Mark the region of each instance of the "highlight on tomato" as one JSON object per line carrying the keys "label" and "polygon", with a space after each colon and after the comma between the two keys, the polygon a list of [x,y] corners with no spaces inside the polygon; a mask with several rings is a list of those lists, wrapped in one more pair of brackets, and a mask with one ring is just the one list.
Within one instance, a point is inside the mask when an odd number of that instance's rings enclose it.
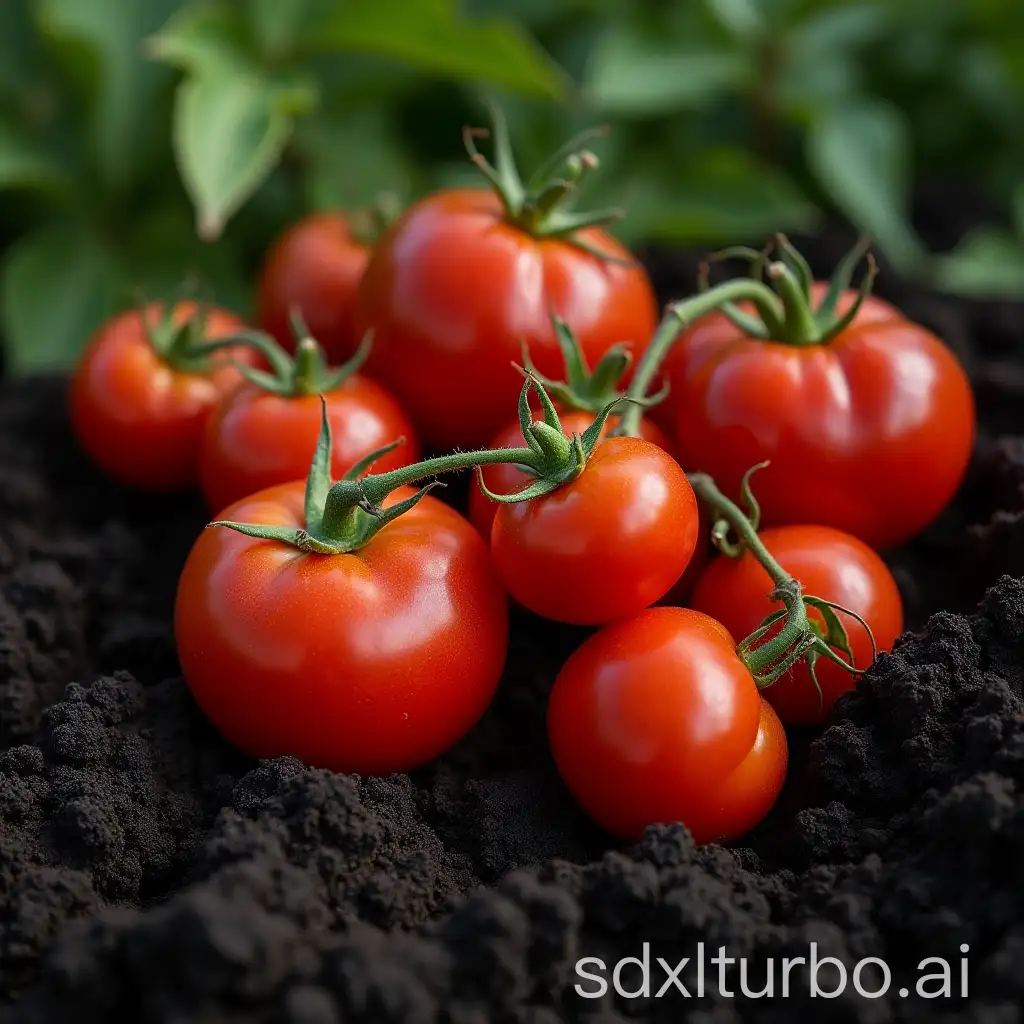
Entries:
{"label": "highlight on tomato", "polygon": [[237,363],[259,365],[259,353],[243,348],[217,348],[217,340],[239,332],[245,323],[228,311],[183,300],[170,306],[155,302],[117,315],[100,328],[89,342],[71,380],[70,413],[73,430],[82,447],[102,470],[120,482],[142,490],[167,493],[185,490],[196,484],[198,452],[206,422],[217,403],[243,382]]}
{"label": "highlight on tomato", "polygon": [[[844,626],[847,642],[841,645],[842,651],[854,664],[869,664],[877,651],[888,651],[903,629],[902,599],[895,581],[881,557],[863,541],[830,527],[815,525],[792,525],[760,529],[760,542],[781,568],[798,580],[808,592],[833,603],[833,613]],[[754,633],[766,617],[784,606],[769,595],[774,583],[769,573],[747,546],[726,540],[724,534],[719,540],[721,551],[698,579],[689,605],[721,622],[736,637]],[[838,697],[854,687],[855,677],[829,659],[817,664],[813,680],[806,661],[798,661],[762,691],[784,723],[803,725],[824,722]],[[826,618],[813,606],[808,612],[813,627],[822,637],[829,634]],[[758,530],[758,505],[750,492],[748,475],[749,520],[754,531]],[[764,637],[771,638],[781,627],[781,621],[769,629]]]}
{"label": "highlight on tomato", "polygon": [[655,607],[610,625],[588,638],[568,659],[552,687],[547,713],[549,743],[558,771],[575,799],[602,828],[623,839],[636,841],[648,825],[683,822],[699,844],[736,838],[757,824],[774,805],[785,779],[788,757],[787,737],[777,716],[761,694],[724,625],[699,612],[675,607]]}
{"label": "highlight on tomato", "polygon": [[292,330],[292,317],[297,311],[333,362],[343,362],[356,353],[361,337],[354,324],[355,295],[373,246],[397,212],[393,198],[385,196],[371,208],[350,214],[337,211],[314,213],[295,223],[273,242],[265,256],[256,285],[257,324],[288,351],[293,351],[297,340]]}
{"label": "highlight on tomato", "polygon": [[208,419],[199,454],[200,486],[211,511],[216,512],[232,502],[270,486],[304,478],[316,448],[321,422],[321,395],[325,401],[332,434],[332,475],[340,478],[364,458],[400,437],[404,443],[379,456],[373,467],[379,473],[418,461],[420,454],[419,443],[410,420],[399,404],[383,387],[359,372],[373,342],[369,335],[354,356],[341,367],[328,367],[325,354],[299,315],[293,321],[294,334],[300,338],[293,359],[266,334],[245,331],[237,336],[240,343],[253,348],[265,358],[271,371],[241,368],[247,381],[223,401]]}
{"label": "highlight on tomato", "polygon": [[[525,342],[540,372],[551,375],[559,371],[559,346],[550,315],[553,311],[571,326],[587,359],[594,363],[618,342],[643,347],[657,323],[657,302],[645,271],[603,227],[621,216],[620,210],[570,211],[581,182],[597,165],[597,158],[583,146],[594,131],[568,142],[525,184],[516,167],[504,118],[493,110],[494,165],[477,151],[475,140],[482,132],[467,130],[464,137],[471,158],[491,187],[448,189],[430,195],[407,210],[376,244],[356,294],[357,330],[374,330],[375,345],[366,370],[386,385],[410,412],[425,444],[443,449],[484,446],[502,429],[521,382],[512,366]],[[437,395],[454,391],[462,395],[459,404],[436,402]]]}
{"label": "highlight on tomato", "polygon": [[175,633],[182,673],[199,707],[227,739],[254,757],[295,756],[308,764],[336,771],[381,774],[412,769],[445,751],[473,726],[492,699],[504,665],[508,639],[508,602],[484,542],[466,519],[428,493],[433,483],[416,491],[404,484],[441,469],[437,461],[359,478],[384,451],[366,457],[335,484],[331,478],[331,424],[324,405],[317,448],[307,480],[277,485],[235,502],[195,541],[180,578],[175,607]]}
{"label": "highlight on tomato", "polygon": [[[578,625],[599,625],[639,612],[665,595],[683,574],[696,546],[698,525],[696,498],[684,472],[670,455],[652,442],[636,437],[603,437],[610,406],[581,433],[568,438],[550,397],[535,378],[527,379],[536,388],[545,415],[541,421],[532,421],[525,387],[520,398],[520,431],[529,444],[524,457],[504,459],[524,468],[536,478],[514,494],[500,495],[488,491],[478,470],[478,484],[487,497],[499,504],[490,533],[491,556],[510,596],[525,608],[551,620]],[[565,468],[555,478],[541,468],[549,464]]]}
{"label": "highlight on tomato", "polygon": [[[904,542],[934,521],[953,496],[965,475],[975,435],[975,403],[968,377],[953,353],[929,330],[904,318],[894,307],[869,297],[875,272],[872,260],[858,292],[848,286],[865,248],[857,247],[838,267],[830,283],[815,282],[807,263],[782,237],[774,260],[748,250],[729,250],[752,260],[754,279],[735,282],[731,301],[686,327],[665,365],[674,438],[683,466],[711,474],[727,494],[737,499],[743,474],[752,463],[770,462],[758,485],[765,525],[811,522],[849,532],[879,550]],[[726,284],[708,293],[722,296]]]}

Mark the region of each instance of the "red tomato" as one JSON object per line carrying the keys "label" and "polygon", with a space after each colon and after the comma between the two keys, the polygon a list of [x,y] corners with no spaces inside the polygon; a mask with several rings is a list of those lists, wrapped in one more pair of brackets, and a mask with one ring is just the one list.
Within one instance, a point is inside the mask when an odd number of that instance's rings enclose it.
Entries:
{"label": "red tomato", "polygon": [[257,286],[257,320],[260,327],[273,336],[288,351],[294,351],[296,342],[290,320],[293,307],[298,308],[310,333],[325,349],[332,362],[341,363],[354,353],[359,341],[353,322],[355,293],[368,259],[369,249],[353,236],[348,218],[339,213],[321,213],[309,216],[295,224],[276,240],[266,255]]}
{"label": "red tomato", "polygon": [[[902,601],[896,583],[882,559],[867,545],[850,535],[828,527],[796,525],[765,529],[759,533],[765,546],[785,570],[803,585],[804,593],[832,601],[857,613],[869,624],[879,651],[888,651],[903,629]],[[740,640],[752,634],[768,615],[784,606],[767,597],[773,586],[767,572],[748,551],[739,560],[717,556],[697,584],[690,606],[721,621]],[[810,724],[824,721],[837,698],[855,685],[854,677],[826,659],[819,658],[815,670],[822,691],[820,700],[805,662],[800,662],[762,692],[786,724]],[[855,664],[863,668],[871,663],[872,643],[861,625],[849,616],[838,613],[848,635]],[[811,620],[821,621],[819,613],[810,609]],[[775,635],[782,623],[768,635]]]}
{"label": "red tomato", "polygon": [[[492,493],[503,495],[514,493],[522,488],[532,479],[510,464],[497,464],[483,467],[484,483]],[[469,509],[470,519],[485,539],[490,539],[491,529],[498,505],[485,496],[475,482],[470,488]],[[558,411],[563,431],[567,435],[580,434],[589,427],[595,418],[592,413],[578,410]],[[526,444],[518,419],[505,427],[491,442],[490,448],[520,447]],[[671,444],[666,434],[646,417],[640,420],[641,437],[671,453]],[[618,416],[609,416],[602,437],[606,435],[617,424]]]}
{"label": "red tomato", "polygon": [[[283,397],[246,384],[222,403],[208,421],[200,451],[199,472],[201,488],[211,510],[215,512],[230,503],[269,486],[306,477],[317,444],[322,415],[319,395]],[[334,390],[324,395],[332,431],[332,477],[336,480],[367,455],[402,436],[406,442],[374,463],[372,472],[379,473],[411,464],[420,458],[419,444],[412,425],[397,401],[372,380],[355,374]]]}
{"label": "red tomato", "polygon": [[[217,402],[241,383],[243,377],[229,361],[240,360],[256,365],[262,360],[251,349],[239,348],[216,353],[212,358],[213,372],[188,372],[173,368],[155,349],[147,333],[146,324],[156,325],[163,311],[159,304],[150,304],[143,310],[128,311],[112,319],[92,338],[73,377],[70,394],[70,411],[73,428],[83,448],[107,474],[130,486],[156,492],[172,492],[187,489],[196,483],[198,451],[206,421]],[[210,309],[204,336],[212,340],[242,330],[244,323],[228,311]],[[182,324],[197,311],[194,302],[181,302],[172,309],[175,323]]]}
{"label": "red tomato", "polygon": [[752,339],[717,312],[697,322],[678,339],[668,364],[675,423],[675,435],[682,466],[711,474],[726,495],[737,500],[742,476],[751,465],[767,460],[771,464],[758,474],[758,496],[765,525],[812,521],[844,530],[880,549],[905,541],[932,522],[952,497],[964,475],[974,442],[975,403],[967,376],[951,351],[935,336],[878,299],[865,306],[852,325],[826,344],[799,346]]}
{"label": "red tomato", "polygon": [[710,533],[712,522],[703,502],[698,499],[698,526],[697,539],[692,556],[682,576],[658,604],[684,607],[688,605],[690,597],[696,585],[710,562],[715,550],[712,543]]}
{"label": "red tomato", "polygon": [[599,825],[621,838],[635,841],[649,824],[683,822],[698,843],[735,838],[756,825],[773,806],[785,779],[788,751],[784,730],[735,651],[735,643],[723,625],[696,611],[674,608],[653,608],[603,629],[584,642],[560,671],[549,698],[547,725],[554,760],[570,792]]}
{"label": "red tomato", "polygon": [[[514,406],[523,381],[511,364],[521,361],[524,341],[539,372],[555,378],[564,367],[551,319],[552,312],[568,322],[591,366],[616,342],[631,343],[637,357],[649,341],[657,322],[658,307],[644,269],[604,260],[560,239],[537,239],[505,221],[499,197],[487,190],[461,189],[434,193],[407,211],[383,237],[372,254],[356,297],[358,330],[373,329],[375,341],[366,369],[389,387],[411,413],[425,443],[442,448],[484,446],[502,428]],[[591,227],[580,232],[580,239],[622,260],[630,259],[628,252],[606,233]],[[456,394],[459,402],[438,401],[438,396]]]}
{"label": "red tomato", "polygon": [[[227,739],[254,757],[294,756],[312,765],[342,772],[380,774],[408,770],[444,752],[473,726],[491,700],[503,668],[508,638],[508,604],[482,540],[466,519],[429,494],[355,553],[340,555],[305,554],[281,542],[253,539],[223,527],[208,528],[198,537],[180,577],[175,613],[175,629],[182,672],[199,706]],[[304,482],[272,487],[230,506],[223,515],[235,522],[304,527]],[[383,503],[388,506],[414,493],[402,487]]]}
{"label": "red tomato", "polygon": [[510,596],[527,609],[554,621],[595,626],[637,613],[662,597],[682,575],[696,545],[698,522],[696,499],[685,474],[665,451],[642,438],[618,437],[599,441],[580,476],[542,498],[500,505],[491,530],[491,549],[495,564]]}

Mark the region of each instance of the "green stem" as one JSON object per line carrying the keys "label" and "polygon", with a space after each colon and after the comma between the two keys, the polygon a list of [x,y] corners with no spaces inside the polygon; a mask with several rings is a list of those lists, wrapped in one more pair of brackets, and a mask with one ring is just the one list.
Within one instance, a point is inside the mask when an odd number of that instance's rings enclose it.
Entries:
{"label": "green stem", "polygon": [[[639,362],[626,394],[628,398],[643,401],[681,331],[699,318],[714,311],[726,303],[740,301],[763,302],[775,307],[779,297],[763,282],[752,279],[736,279],[722,284],[689,299],[670,305],[665,316]],[[643,407],[631,402],[623,412],[614,433],[621,436],[637,436]]]}
{"label": "green stem", "polygon": [[291,388],[292,394],[296,396],[316,395],[320,391],[323,374],[323,362],[318,344],[311,338],[307,337],[299,341],[296,347],[294,365],[292,373]]}
{"label": "green stem", "polygon": [[765,273],[776,285],[785,310],[785,336],[788,342],[795,346],[805,346],[817,344],[820,338],[819,328],[809,302],[809,298],[791,270],[783,262],[776,262],[769,265]]}

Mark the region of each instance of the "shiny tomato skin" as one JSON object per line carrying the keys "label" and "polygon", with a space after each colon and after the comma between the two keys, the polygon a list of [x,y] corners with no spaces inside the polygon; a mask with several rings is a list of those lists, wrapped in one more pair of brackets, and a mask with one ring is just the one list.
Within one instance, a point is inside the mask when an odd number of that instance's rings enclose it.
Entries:
{"label": "shiny tomato skin", "polygon": [[698,843],[735,838],[755,826],[772,808],[785,779],[789,751],[780,721],[762,697],[735,650],[733,639],[721,623],[690,609],[658,607],[606,627],[586,640],[570,657],[556,679],[549,700],[547,719],[549,740],[556,765],[570,792],[601,827],[626,840],[637,840],[648,825],[683,821]]}
{"label": "shiny tomato skin", "polygon": [[668,370],[679,456],[686,469],[708,472],[727,495],[737,499],[742,475],[753,465],[767,459],[771,464],[757,475],[757,495],[764,525],[816,522],[849,532],[880,550],[904,542],[931,523],[953,496],[966,471],[975,435],[975,404],[968,377],[951,351],[928,330],[901,317],[886,318],[892,308],[876,300],[845,330],[827,344],[800,347],[749,338],[719,313],[698,321],[677,341]]}
{"label": "shiny tomato skin", "polygon": [[[243,377],[229,361],[261,362],[253,350],[242,348],[217,353],[212,373],[181,372],[166,364],[155,351],[146,334],[145,323],[158,321],[162,307],[151,303],[144,311],[134,310],[115,316],[92,337],[71,380],[70,412],[73,429],[82,447],[105,473],[123,483],[142,490],[167,494],[187,489],[196,484],[198,452],[207,419],[218,402],[241,384]],[[213,339],[241,330],[245,323],[229,312],[213,308],[208,314],[206,337]],[[195,303],[181,302],[174,307],[175,320],[182,323],[196,311]]]}
{"label": "shiny tomato skin", "polygon": [[[640,266],[604,261],[567,242],[555,239],[537,240],[505,221],[498,198],[486,190],[458,189],[438,192],[410,208],[376,245],[357,293],[357,321],[360,330],[374,329],[375,344],[366,369],[392,390],[413,416],[425,444],[441,448],[485,446],[515,412],[522,379],[511,363],[521,363],[524,341],[539,372],[552,378],[563,370],[562,358],[551,321],[552,312],[564,319],[573,330],[591,366],[617,341],[631,344],[637,357],[651,339],[659,312],[649,280]],[[623,261],[630,259],[628,252],[605,232],[587,228],[580,237]]]}
{"label": "shiny tomato skin", "polygon": [[[484,467],[482,471],[485,484],[492,493],[504,495],[513,493],[522,488],[532,479],[510,464],[497,464]],[[471,487],[469,501],[469,517],[485,539],[490,539],[491,528],[498,505],[486,497],[475,482]],[[585,431],[594,420],[594,414],[579,410],[559,412],[563,432],[569,435]],[[515,420],[502,429],[491,441],[489,448],[522,447],[526,444],[519,422]],[[671,444],[666,433],[645,417],[640,422],[640,436],[663,449],[671,454]],[[609,416],[602,437],[606,435],[617,423],[618,417]]]}
{"label": "shiny tomato skin", "polygon": [[[796,525],[763,529],[759,536],[780,565],[803,584],[804,593],[832,601],[859,614],[870,626],[879,651],[888,651],[903,629],[902,599],[894,579],[879,555],[857,538],[829,527]],[[739,560],[717,556],[697,583],[690,605],[722,622],[739,641],[752,634],[768,615],[784,606],[767,598],[773,584],[763,568],[748,551]],[[762,692],[785,724],[818,724],[825,720],[838,697],[855,686],[855,677],[821,657],[815,669],[822,692],[820,700],[805,663],[801,662]],[[856,665],[863,668],[871,663],[872,647],[864,628],[848,615],[838,613],[848,636]],[[812,618],[821,618],[811,610]]]}
{"label": "shiny tomato skin", "polygon": [[550,620],[578,625],[599,625],[637,613],[664,596],[682,575],[696,545],[698,522],[696,498],[684,473],[670,455],[650,442],[629,436],[600,440],[579,477],[542,498],[501,505],[493,521],[490,543],[495,564],[510,596],[527,609]]}
{"label": "shiny tomato skin", "polygon": [[291,309],[297,306],[311,334],[324,348],[333,363],[341,363],[354,353],[360,340],[353,321],[355,293],[369,257],[369,248],[353,237],[348,219],[340,213],[317,213],[295,223],[275,241],[265,256],[256,288],[257,322],[262,329],[273,336],[288,351],[295,351],[296,340],[290,321]]}
{"label": "shiny tomato skin", "polygon": [[[225,400],[211,415],[204,433],[199,460],[200,485],[209,508],[215,512],[235,501],[272,485],[304,478],[308,474],[321,426],[321,405],[319,395],[280,397],[246,383]],[[420,451],[414,428],[399,404],[376,382],[356,374],[325,396],[332,433],[332,479],[340,479],[352,466],[373,451],[403,436],[406,442],[374,463],[372,472],[384,472],[419,461]]]}
{"label": "shiny tomato skin", "polygon": [[[481,538],[465,518],[429,495],[354,554],[310,556],[279,542],[252,539],[221,527],[206,529],[197,539],[180,577],[175,612],[175,631],[182,672],[200,708],[229,741],[254,757],[294,756],[311,765],[336,771],[381,774],[408,770],[444,752],[475,724],[494,694],[504,664],[508,638],[508,603]],[[302,527],[304,483],[294,482],[267,489],[226,508],[223,515],[231,520]],[[388,505],[414,492],[401,488],[384,503]]]}

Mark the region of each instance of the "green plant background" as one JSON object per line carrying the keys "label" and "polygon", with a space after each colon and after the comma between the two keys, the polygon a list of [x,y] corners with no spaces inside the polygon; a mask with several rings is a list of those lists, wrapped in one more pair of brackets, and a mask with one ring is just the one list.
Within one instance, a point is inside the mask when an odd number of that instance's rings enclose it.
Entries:
{"label": "green plant background", "polygon": [[[142,295],[168,296],[188,274],[218,301],[247,315],[259,258],[276,232],[309,210],[367,204],[386,188],[409,200],[438,186],[474,178],[461,147],[461,127],[483,121],[482,97],[493,95],[506,110],[520,163],[529,169],[574,130],[604,122],[614,129],[599,145],[602,168],[585,189],[586,204],[623,206],[629,213],[617,231],[629,243],[709,244],[759,241],[772,230],[811,231],[836,212],[867,233],[896,268],[963,294],[1024,296],[1024,5],[1018,0],[272,0],[3,0],[0,17],[0,315],[7,372],[18,374],[66,368],[101,319]],[[930,253],[911,227],[908,206],[913,181],[951,181],[985,198],[993,213],[947,253]]]}

